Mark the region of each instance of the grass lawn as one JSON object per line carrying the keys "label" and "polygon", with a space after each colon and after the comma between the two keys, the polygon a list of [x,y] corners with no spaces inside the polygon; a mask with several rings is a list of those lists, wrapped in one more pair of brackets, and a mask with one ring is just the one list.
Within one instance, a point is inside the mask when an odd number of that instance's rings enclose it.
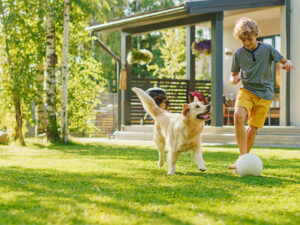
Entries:
{"label": "grass lawn", "polygon": [[181,155],[177,164],[176,176],[167,176],[167,164],[162,168],[157,168],[158,153],[153,147],[138,147],[101,144],[45,145],[31,142],[28,147],[10,146],[0,146],[0,224],[119,224],[167,224],[228,224],[232,225],[251,224],[291,224],[300,225],[300,149],[270,148],[254,148],[253,152],[261,157],[264,163],[263,176],[242,178],[232,174],[232,170],[228,170],[227,166],[237,158],[238,154],[236,147],[203,147],[204,157],[208,171],[203,173],[198,171],[189,154]]}

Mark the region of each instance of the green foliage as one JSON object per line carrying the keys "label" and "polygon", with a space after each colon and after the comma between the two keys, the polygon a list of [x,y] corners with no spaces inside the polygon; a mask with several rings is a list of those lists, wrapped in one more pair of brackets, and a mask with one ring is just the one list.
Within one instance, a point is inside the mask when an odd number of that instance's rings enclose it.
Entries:
{"label": "green foliage", "polygon": [[202,54],[203,55],[197,55],[196,58],[196,62],[198,62],[196,69],[198,69],[200,70],[196,72],[196,79],[199,80],[211,80],[211,71],[210,67],[211,63],[211,57],[210,55],[206,55]]}
{"label": "green foliage", "polygon": [[[69,50],[68,61],[69,65],[68,84],[68,126],[70,132],[81,132],[84,130],[89,132],[95,128],[93,123],[88,123],[88,121],[95,121],[95,115],[93,112],[93,108],[100,103],[98,97],[104,90],[103,88],[106,81],[103,71],[102,63],[94,59],[91,44],[92,37],[89,32],[85,30],[89,22],[86,18],[91,14],[91,8],[95,3],[93,10],[100,6],[97,2],[81,1],[82,5],[74,4],[70,13],[70,24]],[[57,73],[58,83],[58,108],[57,106],[59,116],[58,120],[60,120],[61,98],[61,80],[62,58],[60,57],[57,65],[58,69]],[[59,44],[57,48],[58,55],[62,55],[62,44]],[[58,33],[57,35],[61,41],[62,39],[62,33]],[[90,11],[85,8],[90,6]],[[103,1],[103,5],[107,6]]]}
{"label": "green foliage", "polygon": [[[111,11],[105,13],[105,17],[107,20],[114,19],[119,17],[128,16],[135,14],[149,11],[162,9],[185,3],[185,1],[183,0],[176,1],[172,0],[163,0],[165,1],[157,0],[117,0],[115,4],[111,3]],[[132,37],[132,48],[147,49],[151,51],[153,55],[153,59],[150,65],[156,64],[159,66],[163,66],[160,49],[158,47],[157,42],[161,39],[161,34],[158,32],[151,32],[153,33],[145,34],[141,35]],[[108,86],[114,90],[116,90],[116,86],[113,86],[114,80],[116,81],[116,68],[115,63],[107,54],[97,47],[96,48],[94,54],[95,58],[100,61],[105,65],[104,70],[104,75],[108,81]],[[120,36],[120,32],[111,32],[107,33],[101,33],[101,39],[109,49],[115,53],[120,56],[121,43],[120,42],[121,38]],[[132,65],[133,77],[152,77],[158,76],[147,70],[147,65],[136,65]]]}
{"label": "green foliage", "polygon": [[142,12],[152,11],[167,8],[172,7],[178,4],[182,4],[186,2],[185,0],[176,0],[178,1],[170,0],[127,0],[126,3],[127,1],[126,15],[131,15],[135,13]]}
{"label": "green foliage", "polygon": [[144,49],[134,49],[128,54],[127,58],[127,62],[130,64],[132,64],[136,63],[142,65],[150,63],[152,61],[153,57],[152,53],[148,50]]}
{"label": "green foliage", "polygon": [[[104,81],[101,63],[96,61],[91,57],[86,56],[85,59],[82,59],[79,61],[74,60],[69,62],[70,64],[68,82],[68,126],[70,132],[81,132],[84,130],[89,133],[95,128],[93,123],[88,123],[88,121],[95,121],[95,114],[91,112],[93,112],[94,107],[98,104],[100,104],[99,99],[99,95],[104,91],[103,86]],[[60,99],[61,93],[59,90],[58,95],[58,114],[61,115],[60,111],[61,107],[60,106],[61,104]],[[61,73],[58,73],[58,80],[61,81]],[[58,85],[60,91],[61,82]]]}
{"label": "green foliage", "polygon": [[[0,112],[0,129],[7,129],[11,135],[15,129],[14,95],[21,98],[23,124],[33,123],[32,104],[36,98],[38,66],[40,62],[45,61],[46,40],[45,19],[46,13],[51,10],[55,10],[56,44],[56,53],[58,57],[57,71],[56,73],[58,86],[57,89],[57,107],[59,116],[60,102],[60,95],[61,89],[60,82],[62,50],[63,26],[63,0],[55,1],[51,3],[47,1],[30,1],[9,0],[5,1],[0,1],[2,10],[0,27],[1,31],[0,40],[0,104],[4,107]],[[99,101],[95,98],[99,93],[105,81],[103,71],[101,64],[92,58],[91,37],[89,32],[85,30],[92,19],[96,19],[102,22],[106,21],[105,13],[109,13],[111,9],[110,3],[114,4],[118,1],[77,0],[71,1],[70,20],[69,57],[69,126],[71,131],[76,131],[84,129],[91,129],[86,123],[90,118],[93,108]],[[8,48],[9,57],[6,50]],[[8,63],[10,58],[11,64]]]}
{"label": "green foliage", "polygon": [[149,71],[153,71],[154,75],[160,78],[183,79],[185,79],[186,74],[185,69],[186,71],[186,63],[185,56],[186,58],[185,39],[186,37],[185,28],[178,28],[176,29],[169,29],[161,31],[162,35],[161,42],[162,43],[158,42],[157,45],[161,53],[161,58],[163,61],[163,65],[161,66],[157,64],[151,65],[147,67]]}
{"label": "green foliage", "polygon": [[203,146],[204,158],[209,171],[203,173],[197,170],[196,166],[190,154],[180,155],[177,165],[177,173],[173,176],[167,176],[167,165],[162,168],[157,167],[158,153],[153,147],[144,147],[109,144],[99,144],[89,142],[89,144],[57,145],[32,145],[28,147],[0,146],[1,176],[0,185],[1,211],[0,224],[20,225],[47,224],[107,224],[111,225],[130,224],[142,225],[146,224],[189,225],[197,224],[236,225],[298,225],[300,221],[299,209],[300,195],[299,189],[300,169],[299,163],[300,159],[299,149],[277,148],[253,148],[254,153],[261,157],[264,163],[264,169],[261,177],[247,177],[243,178],[234,175],[227,168],[238,156],[237,147]]}
{"label": "green foliage", "polygon": [[[16,125],[14,108],[14,104],[18,101],[20,101],[22,108],[22,119],[26,122],[31,122],[31,106],[32,102],[35,98],[36,88],[35,81],[37,70],[37,64],[41,59],[38,53],[40,51],[39,47],[36,43],[37,39],[43,34],[44,30],[38,18],[38,15],[29,8],[37,8],[41,6],[36,3],[23,1],[6,1],[1,2],[0,21],[0,102],[2,109],[0,112],[0,129],[7,128],[11,136],[14,132]],[[40,41],[44,41],[46,39],[42,37]],[[35,35],[37,31],[39,31],[39,35]]]}

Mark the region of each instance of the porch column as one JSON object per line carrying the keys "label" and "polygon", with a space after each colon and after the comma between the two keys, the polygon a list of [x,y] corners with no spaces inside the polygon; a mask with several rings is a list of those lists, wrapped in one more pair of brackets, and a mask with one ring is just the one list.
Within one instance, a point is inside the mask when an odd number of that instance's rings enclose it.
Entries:
{"label": "porch column", "polygon": [[212,35],[211,46],[212,44],[211,55],[211,97],[212,113],[211,126],[223,126],[223,101],[222,103],[223,95],[223,12],[217,12],[215,19],[212,20],[212,24],[211,29]]}
{"label": "porch column", "polygon": [[[290,6],[291,4],[290,0],[286,0],[285,2],[286,6],[286,58],[289,59],[290,59],[290,26],[291,28],[290,19],[290,14],[291,8]],[[291,86],[290,79],[290,72],[286,72],[286,125],[289,126],[291,125],[290,118],[290,97],[291,99],[290,90]]]}
{"label": "porch column", "polygon": [[[286,72],[285,70],[280,70],[280,126],[290,126],[290,88],[291,84],[290,79],[290,72]],[[281,54],[287,58],[288,59],[290,59],[290,0],[286,0],[285,5],[285,7],[281,7],[280,29],[281,45]]]}
{"label": "porch column", "polygon": [[192,54],[192,50],[191,46],[195,39],[195,26],[189,26],[187,27],[186,28],[186,70],[187,80],[189,80],[189,90],[187,91],[195,91],[195,56],[196,55]]}
{"label": "porch column", "polygon": [[127,79],[126,81],[127,85],[127,89],[121,93],[121,125],[129,125],[131,124],[130,105],[130,101],[131,89],[130,85],[131,81],[131,75],[132,71],[131,67],[127,62],[127,56],[131,49],[131,35],[127,33],[123,32],[121,34],[121,61],[122,67],[125,67],[127,74]]}

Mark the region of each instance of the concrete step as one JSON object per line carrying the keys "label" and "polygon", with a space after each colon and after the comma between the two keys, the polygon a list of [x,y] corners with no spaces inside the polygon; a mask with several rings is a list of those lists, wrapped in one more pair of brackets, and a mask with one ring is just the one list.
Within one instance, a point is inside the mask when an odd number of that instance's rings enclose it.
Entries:
{"label": "concrete step", "polygon": [[[259,129],[258,134],[268,134],[272,135],[277,134],[282,135],[286,134],[287,135],[291,134],[292,135],[300,135],[300,127],[296,127],[276,126],[266,126],[265,128]],[[203,133],[222,134],[233,134],[235,133],[234,126],[227,126],[219,127],[209,126],[205,126],[203,130]],[[153,131],[154,126],[152,125],[134,125],[130,126],[124,126],[122,130],[122,131],[127,132],[139,132],[152,133]]]}
{"label": "concrete step", "polygon": [[[265,145],[263,144],[272,145],[285,145],[296,146],[300,146],[300,135],[280,135],[276,134],[272,135],[264,134],[258,134],[255,139],[255,145]],[[217,134],[203,133],[202,135],[202,139],[204,143],[215,143],[232,144],[236,144],[235,134]]]}
{"label": "concrete step", "polygon": [[129,132],[151,132],[152,134],[154,126],[155,125],[132,125],[130,126],[126,126],[122,127],[122,131]]}
{"label": "concrete step", "polygon": [[[300,147],[300,135],[264,135],[258,134],[256,137],[255,144],[267,144],[272,145],[272,144],[276,145],[280,144],[287,145],[292,145],[290,146],[299,145]],[[204,143],[213,143],[232,144],[236,143],[235,135],[233,134],[218,134],[202,133],[202,139]],[[124,140],[142,140],[149,141],[153,140],[153,134],[151,133],[139,132],[115,132],[115,139]]]}
{"label": "concrete step", "polygon": [[129,131],[131,132],[123,131],[117,131],[114,133],[114,137],[115,139],[126,140],[144,140],[149,141],[153,140],[153,136],[152,132],[139,132]]}
{"label": "concrete step", "polygon": [[[295,147],[300,147],[300,127],[289,127],[275,126],[273,127],[265,127],[259,130],[255,141],[255,145],[281,145]],[[222,144],[236,144],[235,134],[233,126],[216,127],[206,126],[203,131],[202,136],[203,143]],[[115,139],[124,140],[153,141],[153,125],[134,125],[132,126],[127,126],[123,127],[122,131],[117,131],[113,134]]]}

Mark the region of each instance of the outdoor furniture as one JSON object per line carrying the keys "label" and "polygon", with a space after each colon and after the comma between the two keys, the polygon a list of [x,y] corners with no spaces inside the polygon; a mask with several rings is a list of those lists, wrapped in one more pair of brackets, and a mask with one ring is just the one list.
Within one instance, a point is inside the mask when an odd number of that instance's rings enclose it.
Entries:
{"label": "outdoor furniture", "polygon": [[202,93],[198,92],[189,92],[188,95],[188,103],[190,103],[194,101],[194,97],[197,97],[200,102],[205,105],[209,104],[209,99],[208,97],[203,95]]}
{"label": "outdoor furniture", "polygon": [[[146,90],[146,93],[150,95],[154,100],[156,104],[156,105],[165,110],[168,110],[169,106],[169,103],[168,98],[166,93],[163,89],[156,87],[152,88],[150,88]],[[140,124],[143,125],[144,125],[145,121],[149,115],[147,112],[146,112],[143,118],[141,119]]]}
{"label": "outdoor furniture", "polygon": [[236,96],[233,94],[229,94],[227,95],[223,95],[223,111],[224,125],[225,123],[225,119],[227,125],[232,125],[234,124],[233,117],[235,109],[234,104],[235,106],[235,102]]}
{"label": "outdoor furniture", "polygon": [[268,121],[267,120],[267,125],[279,125],[280,112],[280,108],[278,107],[271,107],[268,113],[267,119]]}
{"label": "outdoor furniture", "polygon": [[[131,87],[138,87],[144,90],[148,90],[149,88],[158,87],[162,88],[167,94],[168,100],[170,102],[168,110],[173,113],[181,113],[183,104],[188,102],[188,94],[190,91],[190,81],[181,79],[174,79],[142,78],[138,78],[132,77],[130,86],[128,89]],[[145,111],[143,108],[141,103],[136,94],[131,91],[127,103],[128,116],[124,119],[128,120],[127,125],[141,125],[141,118],[145,116]],[[198,80],[194,82],[195,91],[202,93],[205,98],[209,100],[211,93],[211,82],[208,80]],[[153,124],[155,121],[147,119],[143,121],[146,124]]]}

